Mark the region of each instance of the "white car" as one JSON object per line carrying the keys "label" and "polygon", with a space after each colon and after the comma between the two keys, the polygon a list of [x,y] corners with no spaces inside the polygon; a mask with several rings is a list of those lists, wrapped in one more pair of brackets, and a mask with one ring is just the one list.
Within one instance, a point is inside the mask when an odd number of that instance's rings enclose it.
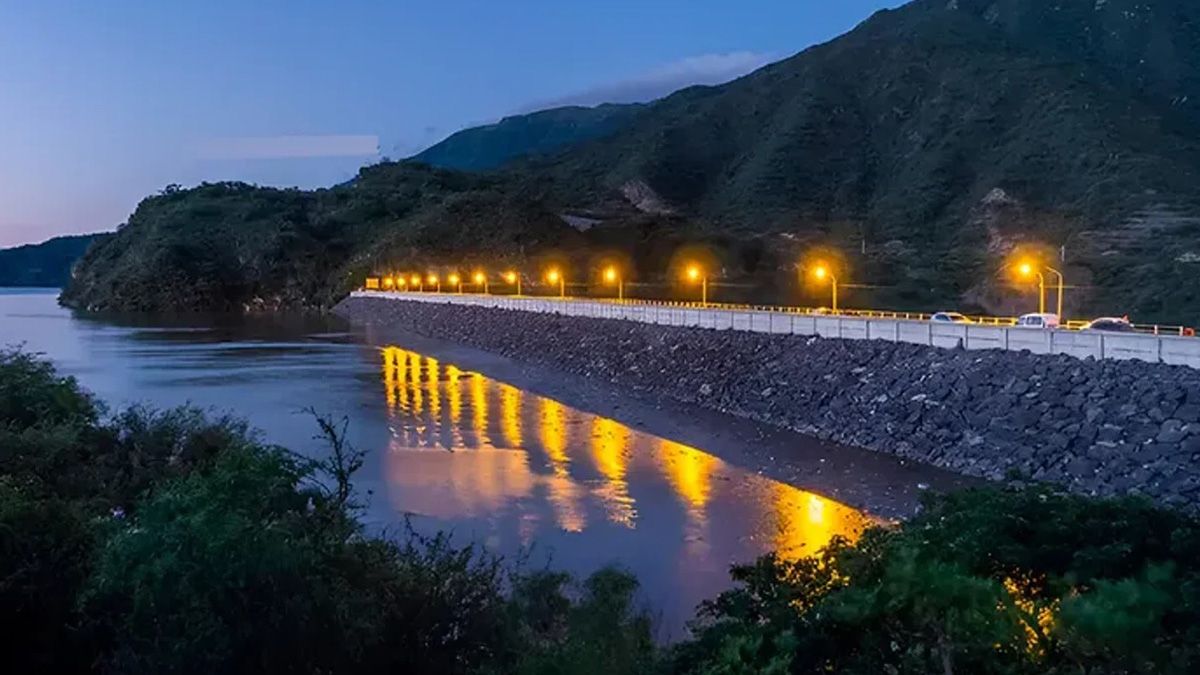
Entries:
{"label": "white car", "polygon": [[1020,316],[1017,322],[1017,327],[1028,328],[1051,329],[1056,329],[1060,327],[1060,318],[1057,314],[1047,313],[1031,313]]}

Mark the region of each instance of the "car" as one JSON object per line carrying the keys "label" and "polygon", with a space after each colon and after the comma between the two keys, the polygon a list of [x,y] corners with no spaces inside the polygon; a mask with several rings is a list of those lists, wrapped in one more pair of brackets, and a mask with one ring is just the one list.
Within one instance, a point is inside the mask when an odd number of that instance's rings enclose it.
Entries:
{"label": "car", "polygon": [[1049,313],[1032,313],[1019,316],[1016,325],[1017,327],[1028,328],[1051,329],[1056,329],[1060,327],[1060,318],[1057,314]]}
{"label": "car", "polygon": [[1090,322],[1081,330],[1095,332],[1108,332],[1131,333],[1136,332],[1133,326],[1126,318],[1107,317],[1101,317]]}
{"label": "car", "polygon": [[937,312],[930,317],[930,321],[940,323],[953,323],[966,324],[975,323],[969,317],[957,312]]}

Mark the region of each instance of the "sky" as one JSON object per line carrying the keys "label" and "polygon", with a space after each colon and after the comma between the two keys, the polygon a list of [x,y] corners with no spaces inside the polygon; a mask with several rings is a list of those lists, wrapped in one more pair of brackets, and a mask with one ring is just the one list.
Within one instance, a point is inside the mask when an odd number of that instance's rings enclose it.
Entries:
{"label": "sky", "polygon": [[895,0],[395,0],[253,0],[76,0],[0,0],[0,247],[37,242],[62,234],[111,230],[126,220],[141,198],[168,185],[227,180],[309,188],[340,183],[382,157],[404,158],[463,128],[554,105],[653,100],[683,86],[724,82],[845,32],[877,10],[902,4]]}

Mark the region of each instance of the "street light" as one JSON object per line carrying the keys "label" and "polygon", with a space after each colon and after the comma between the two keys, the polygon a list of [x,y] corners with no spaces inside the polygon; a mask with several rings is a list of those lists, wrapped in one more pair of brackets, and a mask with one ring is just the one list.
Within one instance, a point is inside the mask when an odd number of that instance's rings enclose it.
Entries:
{"label": "street light", "polygon": [[565,277],[558,269],[554,268],[547,273],[547,278],[550,283],[556,283],[559,285],[560,299],[565,299]]}
{"label": "street light", "polygon": [[698,282],[701,284],[702,297],[701,302],[702,307],[707,307],[708,303],[707,282],[707,277],[698,265],[689,265],[685,272],[686,278],[693,283]]}
{"label": "street light", "polygon": [[422,281],[422,279],[419,275],[413,274],[410,279],[410,285],[419,289],[417,290],[423,291],[424,287]]}
{"label": "street light", "polygon": [[838,281],[836,277],[828,266],[824,264],[818,264],[813,271],[814,276],[819,280],[830,279],[832,292],[832,300],[831,311],[836,314],[838,311]]}
{"label": "street light", "polygon": [[476,271],[473,276],[473,281],[477,287],[482,287],[482,291],[485,295],[489,293],[487,275],[481,271]]}
{"label": "street light", "polygon": [[604,278],[607,283],[616,283],[618,292],[618,300],[622,302],[624,298],[623,287],[623,280],[618,270],[615,267],[611,266],[604,271]]}
{"label": "street light", "polygon": [[1017,268],[1018,273],[1023,277],[1027,278],[1036,275],[1039,283],[1039,313],[1045,314],[1045,279],[1043,274],[1031,262],[1021,262]]}
{"label": "street light", "polygon": [[505,279],[507,283],[516,287],[516,296],[522,296],[521,285],[521,277],[516,271],[510,271],[505,274]]}
{"label": "street light", "polygon": [[395,280],[390,276],[384,278],[383,284],[385,289],[389,289],[393,287]]}
{"label": "street light", "polygon": [[439,293],[441,292],[440,287],[440,280],[438,276],[434,274],[430,274],[427,279],[427,283],[435,287],[435,291]]}
{"label": "street light", "polygon": [[1065,280],[1063,274],[1052,267],[1046,266],[1045,269],[1057,276],[1057,314],[1061,323],[1065,326],[1065,318],[1063,314],[1064,286]]}
{"label": "street light", "polygon": [[396,279],[395,284],[402,289],[407,286],[407,279],[403,276],[401,276]]}
{"label": "street light", "polygon": [[458,274],[451,274],[448,279],[449,283],[457,288],[457,292],[461,295],[463,291],[462,284],[462,280]]}

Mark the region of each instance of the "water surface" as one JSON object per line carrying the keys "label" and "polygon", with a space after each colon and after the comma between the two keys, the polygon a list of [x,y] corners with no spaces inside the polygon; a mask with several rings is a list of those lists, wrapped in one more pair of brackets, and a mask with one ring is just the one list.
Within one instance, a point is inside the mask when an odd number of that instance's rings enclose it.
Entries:
{"label": "water surface", "polygon": [[698,602],[728,587],[728,566],[774,549],[792,557],[816,550],[836,535],[855,537],[871,519],[839,501],[770,479],[693,446],[634,429],[606,416],[589,413],[394,342],[375,343],[336,319],[325,317],[196,317],[129,320],[80,317],[58,307],[54,291],[0,291],[0,345],[24,344],[27,350],[41,352],[115,408],[143,402],[160,407],[188,404],[248,418],[267,440],[313,454],[324,451],[305,408],[349,419],[350,441],[369,452],[357,484],[369,497],[366,519],[371,528],[394,529],[407,519],[418,529],[446,529],[506,556],[533,549],[529,562],[584,573],[614,562],[636,573],[643,583],[643,600],[660,614],[664,634],[675,636]]}

